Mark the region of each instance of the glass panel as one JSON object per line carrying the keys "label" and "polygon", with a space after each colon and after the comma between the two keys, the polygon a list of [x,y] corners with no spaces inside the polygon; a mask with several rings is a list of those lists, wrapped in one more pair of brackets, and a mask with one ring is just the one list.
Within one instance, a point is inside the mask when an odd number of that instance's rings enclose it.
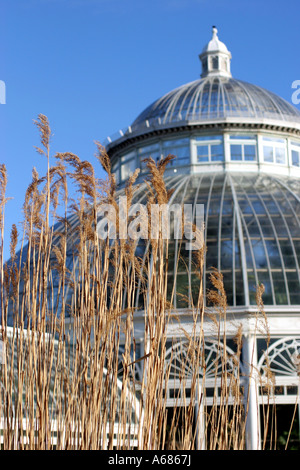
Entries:
{"label": "glass panel", "polygon": [[273,162],[273,147],[269,146],[265,146],[263,147],[264,161],[267,162]]}
{"label": "glass panel", "polygon": [[208,145],[204,145],[202,146],[198,146],[197,149],[197,161],[201,163],[204,162],[208,162],[209,160],[209,149]]}
{"label": "glass panel", "polygon": [[196,274],[192,274],[191,277],[191,288],[192,300],[194,305],[197,305],[199,297],[200,290],[200,286],[201,282],[199,276]]}
{"label": "glass panel", "polygon": [[263,295],[263,300],[265,305],[269,305],[273,304],[273,299],[271,285],[269,274],[267,271],[262,271],[257,273],[258,275],[258,282],[264,284],[265,290],[264,294]]}
{"label": "glass panel", "polygon": [[251,145],[245,144],[244,147],[244,160],[249,161],[255,161],[256,159],[256,147],[255,145]]}
{"label": "glass panel", "polygon": [[265,141],[272,142],[276,142],[285,143],[285,140],[283,139],[277,138],[277,139],[275,138],[263,137],[264,142]]}
{"label": "glass panel", "polygon": [[218,135],[220,136],[215,136],[211,135],[213,136],[203,136],[195,137],[195,140],[198,142],[205,141],[222,140],[222,136]]}
{"label": "glass panel", "polygon": [[250,304],[256,304],[256,280],[255,275],[253,270],[248,270],[248,281],[250,300]]}
{"label": "glass panel", "polygon": [[228,306],[229,305],[233,305],[234,301],[233,300],[233,286],[232,271],[228,272],[224,272],[223,275],[223,279],[224,287],[227,299]]}
{"label": "glass panel", "polygon": [[172,153],[176,156],[176,160],[174,161],[175,165],[177,161],[179,164],[178,160],[180,160],[180,164],[186,163],[188,164],[190,160],[190,154],[189,147],[176,147],[178,148],[174,148]]}
{"label": "glass panel", "polygon": [[224,160],[223,149],[223,145],[221,144],[217,144],[219,145],[211,145],[211,161],[222,161]]}
{"label": "glass panel", "polygon": [[272,272],[272,274],[274,289],[275,294],[276,304],[281,305],[287,304],[287,297],[285,283],[283,273],[282,271],[275,271],[277,272]]}
{"label": "glass panel", "polygon": [[292,150],[292,165],[295,166],[300,166],[300,150],[299,152],[294,150]]}
{"label": "glass panel", "polygon": [[271,268],[282,268],[279,250],[278,251],[278,246],[275,240],[270,240],[266,239],[265,241],[266,245],[267,253],[268,251],[269,260]]}
{"label": "glass panel", "polygon": [[121,157],[121,161],[124,162],[130,159],[135,158],[135,151],[131,151],[133,152],[129,152],[129,153],[124,155]]}
{"label": "glass panel", "polygon": [[131,176],[135,170],[136,166],[135,163],[135,159],[133,159],[125,163],[121,166],[121,176],[122,180],[125,180],[129,178],[129,176]]}
{"label": "glass panel", "polygon": [[242,274],[240,270],[236,270],[235,276],[236,292],[236,305],[244,305],[245,302],[244,297],[244,287]]}
{"label": "glass panel", "polygon": [[230,145],[231,159],[233,161],[241,161],[242,159],[242,145],[232,145],[232,144]]}
{"label": "glass panel", "polygon": [[251,240],[252,244],[253,254],[254,252],[255,261],[257,269],[260,269],[267,268],[267,260],[265,250],[263,244],[261,240]]}
{"label": "glass panel", "polygon": [[178,274],[176,278],[176,297],[177,307],[180,308],[187,308],[189,305],[189,278],[187,274]]}
{"label": "glass panel", "polygon": [[294,245],[296,254],[297,255],[298,265],[300,265],[300,240],[293,240]]}
{"label": "glass panel", "polygon": [[176,147],[176,146],[185,145],[189,145],[189,140],[188,138],[184,138],[182,139],[178,139],[174,140],[166,141],[163,142],[163,148]]}
{"label": "glass panel", "polygon": [[228,137],[232,140],[254,140],[253,137],[253,135],[231,135]]}
{"label": "glass panel", "polygon": [[118,162],[117,162],[113,164],[112,167],[112,172],[115,173],[117,171],[119,163],[118,165]]}
{"label": "glass panel", "polygon": [[112,172],[115,176],[117,184],[119,183],[119,164],[117,161],[116,163],[112,165],[112,170],[111,170]]}
{"label": "glass panel", "polygon": [[224,269],[232,269],[232,259],[233,255],[232,250],[232,240],[223,240],[221,244],[221,270]]}
{"label": "glass panel", "polygon": [[287,270],[286,275],[288,282],[289,291],[290,295],[290,300],[291,304],[300,304],[300,289],[298,275],[296,271],[288,271]]}
{"label": "glass panel", "polygon": [[290,240],[280,240],[280,245],[283,257],[283,260],[286,268],[289,269],[296,268],[296,261],[295,259],[293,250],[291,245]]}
{"label": "glass panel", "polygon": [[[241,266],[240,252],[239,243],[238,239],[235,239],[235,255],[234,253],[235,259],[235,268],[240,268]],[[252,261],[251,259],[250,265],[252,266]]]}
{"label": "glass panel", "polygon": [[164,157],[169,154],[173,154],[176,158],[169,163],[174,166],[179,165],[189,164],[190,160],[190,153],[189,138],[184,138],[182,139],[172,140],[163,142],[163,153]]}
{"label": "glass panel", "polygon": [[218,268],[218,248],[217,241],[207,241],[206,263],[206,269],[210,269],[211,267]]}
{"label": "glass panel", "polygon": [[285,163],[285,149],[280,147],[276,147],[275,150],[275,155],[276,163],[283,164]]}
{"label": "glass panel", "polygon": [[140,162],[140,168],[141,168],[143,172],[146,168],[147,163],[143,161],[145,159],[151,157],[155,162],[159,161],[161,157],[160,152],[159,144],[154,144],[148,146],[142,147],[138,149],[138,154]]}
{"label": "glass panel", "polygon": [[260,224],[264,237],[273,237],[274,235],[274,231],[269,218],[267,217],[262,217],[260,220]]}

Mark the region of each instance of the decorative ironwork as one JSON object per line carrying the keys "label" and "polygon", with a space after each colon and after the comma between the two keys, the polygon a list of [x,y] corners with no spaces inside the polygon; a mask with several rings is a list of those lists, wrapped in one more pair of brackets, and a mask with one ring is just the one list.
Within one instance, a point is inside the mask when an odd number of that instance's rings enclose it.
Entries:
{"label": "decorative ironwork", "polygon": [[273,343],[265,354],[259,359],[258,368],[262,378],[264,378],[268,375],[273,374],[275,378],[279,376],[284,377],[300,377],[300,338],[292,338],[282,338]]}
{"label": "decorative ironwork", "polygon": [[[224,345],[215,340],[206,340],[205,343],[196,343],[191,346],[187,342],[179,341],[167,350],[166,355],[166,368],[170,367],[170,380],[181,380],[183,379],[188,380],[192,378],[195,370],[195,364],[202,364],[198,371],[199,377],[204,377],[207,379],[214,379],[220,377],[224,371],[225,365],[228,373],[236,373],[237,369],[234,359],[235,353],[227,345],[224,350]],[[224,364],[225,351],[226,349],[226,359]]]}

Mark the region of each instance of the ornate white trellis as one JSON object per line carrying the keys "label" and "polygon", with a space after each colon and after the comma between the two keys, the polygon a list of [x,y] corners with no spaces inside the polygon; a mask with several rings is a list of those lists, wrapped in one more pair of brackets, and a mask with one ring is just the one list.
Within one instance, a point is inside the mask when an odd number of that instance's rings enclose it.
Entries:
{"label": "ornate white trellis", "polygon": [[[197,351],[186,342],[182,341],[178,341],[167,350],[165,358],[166,368],[170,368],[169,379],[191,379],[194,374],[193,355],[197,355]],[[212,340],[205,340],[204,344],[199,347],[203,349],[201,352],[202,366],[198,370],[199,377],[203,377],[205,373],[206,379],[214,379],[221,376],[224,365],[222,359],[224,356],[224,345],[216,340],[210,339]],[[231,373],[235,373],[236,368],[234,364],[234,359],[235,354],[233,350],[226,345],[226,356],[227,372]]]}
{"label": "ornate white trellis", "polygon": [[281,338],[274,342],[260,358],[258,362],[258,367],[259,381],[261,386],[260,391],[260,395],[264,394],[263,390],[268,389],[277,402],[288,403],[295,403],[295,396],[299,395],[300,375],[300,338],[296,337]]}
{"label": "ornate white trellis", "polygon": [[269,347],[267,351],[263,354],[258,363],[258,369],[261,375],[262,376],[266,376],[268,370],[272,372],[276,377],[279,376],[295,377],[300,376],[300,338],[290,337],[279,339]]}
{"label": "ornate white trellis", "polygon": [[[224,345],[218,341],[213,339],[209,339],[202,343],[196,343],[192,345],[183,340],[179,340],[167,349],[165,357],[165,371],[169,379],[166,385],[166,390],[168,394],[168,405],[171,407],[179,395],[180,391],[184,389],[185,399],[187,403],[189,399],[189,388],[195,378],[200,380],[198,384],[200,388],[207,387],[211,388],[218,393],[218,388],[221,383],[221,379],[225,365],[228,376],[237,376],[238,372],[238,368],[235,357],[235,352],[229,347]],[[214,399],[212,397],[207,399],[207,404]],[[226,351],[226,360],[224,361]]]}

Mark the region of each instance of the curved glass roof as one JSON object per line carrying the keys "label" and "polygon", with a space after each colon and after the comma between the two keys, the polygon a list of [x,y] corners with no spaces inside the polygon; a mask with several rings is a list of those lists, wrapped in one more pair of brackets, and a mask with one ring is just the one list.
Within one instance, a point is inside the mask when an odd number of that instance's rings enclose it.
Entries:
{"label": "curved glass roof", "polygon": [[195,122],[221,118],[242,118],[267,119],[300,123],[300,112],[288,102],[275,94],[258,86],[239,80],[218,76],[196,80],[184,85],[168,93],[146,108],[136,119],[131,126],[132,130],[143,125],[147,121],[150,126],[156,124],[168,124],[183,121]]}
{"label": "curved glass roof", "polygon": [[[213,266],[222,272],[229,306],[256,305],[255,295],[257,283],[263,283],[265,287],[264,301],[266,305],[300,305],[300,190],[299,181],[287,178],[261,174],[242,174],[222,172],[198,175],[183,175],[166,177],[166,187],[175,189],[169,204],[204,204],[205,216],[205,241],[207,249],[205,268],[205,289],[209,288],[209,278]],[[193,297],[196,301],[197,293],[194,288],[200,283],[193,269],[192,251],[186,251],[182,246],[179,252],[179,242],[171,239],[169,243],[169,277],[170,285],[176,282],[177,295],[175,305],[178,308],[190,307]],[[145,198],[146,187],[142,184],[136,196],[140,195],[139,203]],[[189,291],[189,305],[182,297]],[[175,266],[179,258],[179,268],[177,274]]]}

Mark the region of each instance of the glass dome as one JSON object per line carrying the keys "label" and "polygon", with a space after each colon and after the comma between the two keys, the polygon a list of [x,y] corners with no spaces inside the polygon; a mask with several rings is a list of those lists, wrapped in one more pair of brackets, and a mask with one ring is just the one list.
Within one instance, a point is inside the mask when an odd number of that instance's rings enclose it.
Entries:
{"label": "glass dome", "polygon": [[169,124],[182,121],[193,122],[230,118],[239,118],[266,119],[279,121],[300,123],[300,112],[285,100],[271,92],[260,87],[240,80],[218,76],[213,77],[209,76],[184,85],[168,93],[149,106],[136,118],[131,127],[132,131],[148,121],[149,126],[156,124]]}

